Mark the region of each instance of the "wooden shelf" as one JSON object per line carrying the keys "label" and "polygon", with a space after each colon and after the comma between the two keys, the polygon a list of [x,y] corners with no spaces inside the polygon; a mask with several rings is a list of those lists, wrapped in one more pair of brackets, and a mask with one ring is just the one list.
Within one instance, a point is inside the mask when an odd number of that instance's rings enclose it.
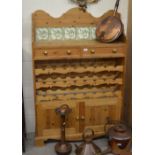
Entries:
{"label": "wooden shelf", "polygon": [[35,69],[35,74],[36,76],[41,75],[48,74],[48,75],[57,73],[60,74],[76,73],[92,72],[95,73],[106,71],[110,72],[111,71],[116,71],[123,72],[124,69],[123,68],[125,67],[121,66],[115,66],[117,67],[111,66],[106,67],[102,66],[98,66],[95,68],[92,66],[88,66],[87,68],[81,67],[77,68],[71,67],[65,68],[67,69],[62,68],[58,68],[52,69],[53,68],[41,69]]}
{"label": "wooden shelf", "polygon": [[103,43],[96,40],[82,40],[76,41],[78,40],[73,41],[69,40],[70,41],[65,41],[61,40],[63,41],[56,41],[48,42],[46,41],[34,42],[34,47],[38,49],[39,47],[39,49],[44,48],[42,49],[47,48],[65,48],[70,47],[68,48],[73,47],[100,47],[104,48],[108,47],[106,48],[111,47],[126,47],[126,41],[123,42],[121,41],[113,43]]}
{"label": "wooden shelf", "polygon": [[117,86],[119,85],[102,85],[99,87],[90,87],[86,88],[88,87],[78,88],[80,87],[70,88],[71,87],[64,89],[61,88],[57,89],[49,89],[41,90],[37,90],[37,95],[43,95],[41,96],[48,95],[52,95],[71,94],[78,93],[93,92],[113,92],[121,89]]}

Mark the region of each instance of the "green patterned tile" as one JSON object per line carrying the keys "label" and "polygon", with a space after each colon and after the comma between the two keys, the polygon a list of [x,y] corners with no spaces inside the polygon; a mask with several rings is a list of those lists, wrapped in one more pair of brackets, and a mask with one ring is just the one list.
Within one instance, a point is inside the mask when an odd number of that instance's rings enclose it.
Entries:
{"label": "green patterned tile", "polygon": [[44,40],[48,40],[49,39],[49,35],[48,28],[37,28],[36,31],[36,39],[37,41]]}
{"label": "green patterned tile", "polygon": [[89,41],[90,37],[90,32],[88,27],[80,27],[78,28],[77,29],[77,40],[81,40],[88,39]]}
{"label": "green patterned tile", "polygon": [[63,28],[64,30],[64,40],[75,40],[76,38],[76,28]]}
{"label": "green patterned tile", "polygon": [[62,28],[49,28],[49,34],[50,32],[49,36],[49,40],[63,40],[64,37],[63,30]]}
{"label": "green patterned tile", "polygon": [[51,27],[47,28],[37,28],[36,31],[36,41],[44,41],[61,40],[94,40],[96,37],[95,33],[96,27],[66,27],[56,28]]}

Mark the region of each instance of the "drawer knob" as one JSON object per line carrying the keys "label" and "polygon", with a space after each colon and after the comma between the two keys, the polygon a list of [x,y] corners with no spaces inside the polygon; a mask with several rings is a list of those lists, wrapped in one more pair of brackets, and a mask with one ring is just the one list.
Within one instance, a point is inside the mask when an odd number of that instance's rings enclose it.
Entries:
{"label": "drawer knob", "polygon": [[77,122],[79,119],[78,115],[76,118]]}
{"label": "drawer knob", "polygon": [[96,52],[94,51],[96,50],[92,49],[90,50],[91,54],[94,54]]}
{"label": "drawer knob", "polygon": [[113,53],[117,53],[117,49],[113,49],[112,52]]}
{"label": "drawer knob", "polygon": [[46,51],[43,52],[44,55],[48,55],[48,52]]}
{"label": "drawer knob", "polygon": [[85,117],[83,116],[81,116],[81,120],[85,120]]}
{"label": "drawer knob", "polygon": [[66,54],[67,53],[69,55],[71,55],[71,50],[67,50]]}

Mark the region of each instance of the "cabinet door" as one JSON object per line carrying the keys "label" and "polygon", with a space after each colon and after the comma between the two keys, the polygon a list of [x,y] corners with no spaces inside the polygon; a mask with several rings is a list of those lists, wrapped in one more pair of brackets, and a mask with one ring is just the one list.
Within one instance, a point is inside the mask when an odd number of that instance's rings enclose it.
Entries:
{"label": "cabinet door", "polygon": [[[37,114],[36,112],[37,120],[37,135],[40,136],[46,136],[50,137],[50,136],[54,139],[60,139],[60,115],[56,114],[55,109],[61,105],[61,103],[57,104],[58,103],[43,103],[41,104],[37,104]],[[69,103],[68,102],[69,107],[73,110],[72,111],[66,118],[66,137],[69,136],[74,135],[77,131],[76,126],[77,128],[76,116],[76,109],[77,109],[75,104]]]}
{"label": "cabinet door", "polygon": [[109,116],[109,109],[107,105],[103,105],[99,104],[98,105],[96,104],[95,106],[95,101],[93,104],[89,103],[86,103],[85,106],[85,128],[89,127],[93,129],[96,133],[97,135],[97,131],[98,132],[103,134],[104,132],[104,126],[107,121],[107,119]]}

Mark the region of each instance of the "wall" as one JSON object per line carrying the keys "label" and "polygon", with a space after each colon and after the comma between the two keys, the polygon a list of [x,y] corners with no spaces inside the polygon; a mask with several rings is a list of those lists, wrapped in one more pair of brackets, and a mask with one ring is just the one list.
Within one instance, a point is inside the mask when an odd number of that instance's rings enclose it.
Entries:
{"label": "wall", "polygon": [[[22,20],[23,26],[23,82],[24,98],[25,106],[26,124],[26,128],[27,132],[34,132],[35,130],[35,118],[33,96],[33,90],[32,69],[32,63],[31,59],[32,59],[31,38],[31,14],[36,10],[41,9],[47,12],[53,16],[54,17],[58,17],[60,16],[69,9],[77,6],[69,0],[23,0],[23,22]],[[116,0],[100,0],[97,4],[93,4],[88,6],[88,12],[89,12],[96,17],[98,17],[102,15],[102,14],[110,9],[113,9]],[[128,0],[120,0],[120,3],[118,11],[121,13],[123,22],[125,27],[125,34],[127,30],[127,22],[128,4]]]}

